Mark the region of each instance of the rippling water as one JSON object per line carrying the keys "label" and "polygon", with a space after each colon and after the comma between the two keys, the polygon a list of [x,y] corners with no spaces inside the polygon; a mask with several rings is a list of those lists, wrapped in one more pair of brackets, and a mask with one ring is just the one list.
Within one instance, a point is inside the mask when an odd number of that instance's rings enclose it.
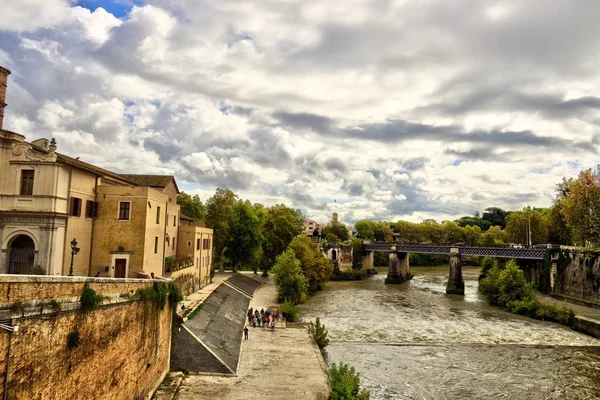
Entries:
{"label": "rippling water", "polygon": [[414,280],[400,285],[384,285],[384,273],[359,282],[335,282],[301,309],[301,316],[306,322],[319,316],[329,331],[330,343],[328,351],[333,362],[343,361],[355,366],[362,376],[361,380],[375,399],[600,399],[600,341],[559,325],[513,315],[488,306],[477,291],[477,270],[464,268],[465,297],[444,295],[448,269],[441,268],[413,268]]}

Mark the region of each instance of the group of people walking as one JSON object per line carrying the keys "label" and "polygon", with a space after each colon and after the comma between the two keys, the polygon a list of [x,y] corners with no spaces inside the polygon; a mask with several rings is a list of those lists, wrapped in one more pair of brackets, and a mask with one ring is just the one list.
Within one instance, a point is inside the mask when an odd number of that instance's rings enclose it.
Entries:
{"label": "group of people walking", "polygon": [[[258,327],[262,327],[265,329],[270,329],[274,332],[277,321],[285,321],[285,313],[280,313],[278,309],[273,312],[269,309],[266,310],[262,307],[260,311],[258,309],[254,310],[251,306],[247,313],[248,325],[252,325],[254,328]],[[244,329],[244,339],[248,341],[248,328],[247,325]]]}

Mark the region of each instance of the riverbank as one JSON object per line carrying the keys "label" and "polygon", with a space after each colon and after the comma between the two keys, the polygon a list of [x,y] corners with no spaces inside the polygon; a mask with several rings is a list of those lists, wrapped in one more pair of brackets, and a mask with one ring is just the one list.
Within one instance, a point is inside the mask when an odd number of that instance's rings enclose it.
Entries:
{"label": "riverbank", "polygon": [[[325,371],[325,365],[317,346],[303,325],[286,325],[280,324],[274,332],[261,328],[249,328],[249,340],[243,342],[236,376],[183,375],[176,391],[177,400],[208,399],[220,399],[231,400],[255,398],[290,399],[327,399],[328,389]],[[271,308],[276,305],[276,288],[270,276],[266,283],[258,288],[250,302],[250,306],[256,309]],[[245,314],[245,309],[239,311]]]}

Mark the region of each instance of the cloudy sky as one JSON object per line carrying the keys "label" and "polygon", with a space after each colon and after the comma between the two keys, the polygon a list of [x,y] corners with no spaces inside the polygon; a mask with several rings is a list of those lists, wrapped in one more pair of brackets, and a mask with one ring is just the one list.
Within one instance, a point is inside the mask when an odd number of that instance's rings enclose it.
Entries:
{"label": "cloudy sky", "polygon": [[55,137],[61,152],[118,172],[175,174],[180,187],[206,200],[217,187],[230,188],[244,198],[269,205],[281,202],[302,210],[307,216],[325,222],[335,210],[346,223],[365,218],[393,220],[451,219],[492,206],[515,209],[528,205],[549,206],[556,183],[600,162],[600,1],[367,0],[206,1],[202,0],[2,0],[0,27],[0,65],[11,68],[4,128],[24,134],[30,140]]}

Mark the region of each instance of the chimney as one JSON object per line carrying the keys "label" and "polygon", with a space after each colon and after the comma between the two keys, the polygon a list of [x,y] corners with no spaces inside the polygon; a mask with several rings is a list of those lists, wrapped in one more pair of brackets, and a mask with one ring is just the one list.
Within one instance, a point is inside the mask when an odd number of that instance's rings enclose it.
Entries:
{"label": "chimney", "polygon": [[4,109],[6,105],[5,101],[6,97],[7,83],[8,77],[11,73],[11,71],[1,66],[0,67],[0,130],[3,127]]}

